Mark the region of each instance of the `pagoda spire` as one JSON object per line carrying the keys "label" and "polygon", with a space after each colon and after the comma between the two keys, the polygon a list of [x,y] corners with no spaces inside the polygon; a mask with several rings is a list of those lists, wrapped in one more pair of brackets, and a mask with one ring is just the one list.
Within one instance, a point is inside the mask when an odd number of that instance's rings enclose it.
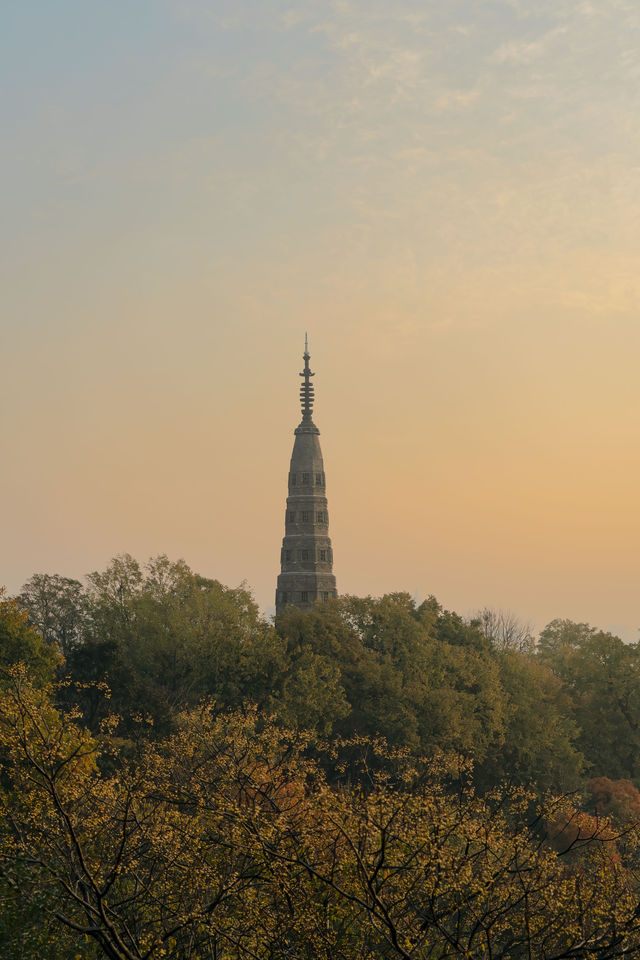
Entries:
{"label": "pagoda spire", "polygon": [[314,399],[314,388],[310,379],[316,375],[311,371],[309,364],[310,356],[308,348],[308,336],[305,332],[305,350],[303,356],[305,366],[303,371],[298,376],[305,378],[300,388],[300,398],[303,422],[308,422],[312,421],[312,415]]}

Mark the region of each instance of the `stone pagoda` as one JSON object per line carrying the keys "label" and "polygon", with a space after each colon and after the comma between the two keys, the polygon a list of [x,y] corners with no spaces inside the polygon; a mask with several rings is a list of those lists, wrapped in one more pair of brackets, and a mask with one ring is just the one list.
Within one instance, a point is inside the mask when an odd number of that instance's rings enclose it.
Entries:
{"label": "stone pagoda", "polygon": [[328,514],[324,468],[319,439],[319,431],[312,419],[314,389],[311,380],[315,373],[310,372],[308,342],[305,334],[304,370],[300,375],[303,379],[300,391],[302,419],[295,431],[295,438],[290,465],[285,521],[285,532],[281,554],[281,572],[278,576],[276,594],[276,615],[289,604],[308,611],[316,602],[324,602],[337,595],[336,581],[332,571],[333,557],[328,528]]}

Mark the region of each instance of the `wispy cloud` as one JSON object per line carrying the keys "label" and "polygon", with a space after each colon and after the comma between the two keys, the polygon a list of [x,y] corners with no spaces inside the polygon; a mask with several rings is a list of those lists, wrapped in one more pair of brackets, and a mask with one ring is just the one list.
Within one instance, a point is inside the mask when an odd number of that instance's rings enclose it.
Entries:
{"label": "wispy cloud", "polygon": [[516,40],[511,40],[504,42],[489,56],[488,62],[498,64],[529,65],[549,55],[559,37],[565,37],[569,29],[565,26],[559,26],[547,32],[537,39],[532,41]]}

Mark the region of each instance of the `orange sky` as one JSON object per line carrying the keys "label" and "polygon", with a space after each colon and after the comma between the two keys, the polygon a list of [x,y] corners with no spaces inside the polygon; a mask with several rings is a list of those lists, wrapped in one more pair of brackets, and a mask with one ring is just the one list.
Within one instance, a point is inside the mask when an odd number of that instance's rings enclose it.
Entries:
{"label": "orange sky", "polygon": [[142,559],[162,551],[231,586],[246,579],[264,609],[273,603],[305,328],[309,331],[339,590],[361,594],[406,589],[467,614],[484,604],[510,609],[539,627],[557,615],[582,620],[637,638],[639,418],[639,142],[640,12],[624,0],[426,4],[315,0],[297,4],[226,2],[115,3],[101,11],[64,0],[53,14],[44,2],[14,9],[4,37],[4,182],[12,185],[2,226],[2,342],[3,523],[0,580],[14,591],[35,571],[81,577],[125,550]]}

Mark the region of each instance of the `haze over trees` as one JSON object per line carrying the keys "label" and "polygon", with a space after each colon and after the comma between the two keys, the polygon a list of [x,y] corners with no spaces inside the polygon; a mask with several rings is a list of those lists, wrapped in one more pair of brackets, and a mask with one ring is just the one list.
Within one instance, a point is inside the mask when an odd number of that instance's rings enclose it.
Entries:
{"label": "haze over trees", "polygon": [[341,597],[306,613],[289,606],[273,625],[261,616],[247,588],[229,589],[161,555],[142,566],[126,554],[81,582],[41,573],[27,581],[19,597],[0,601],[0,754],[2,761],[0,940],[6,958],[136,957],[391,957],[612,958],[640,951],[637,822],[639,815],[640,648],[583,624],[556,619],[535,638],[513,615],[485,610],[469,621],[441,607],[433,596],[419,605],[403,592],[376,598]]}

